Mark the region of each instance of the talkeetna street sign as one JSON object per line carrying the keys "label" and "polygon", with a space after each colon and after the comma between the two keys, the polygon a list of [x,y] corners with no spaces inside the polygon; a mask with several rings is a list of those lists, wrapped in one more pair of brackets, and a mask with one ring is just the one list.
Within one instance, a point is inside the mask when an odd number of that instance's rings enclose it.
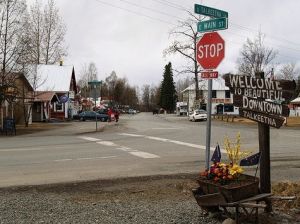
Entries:
{"label": "talkeetna street sign", "polygon": [[202,67],[204,69],[215,69],[220,64],[224,57],[225,53],[225,43],[221,36],[216,32],[211,32],[213,33],[205,33],[201,39],[199,41],[196,46],[197,50],[196,54],[196,58],[198,62]]}
{"label": "talkeetna street sign", "polygon": [[228,12],[224,11],[209,7],[201,5],[195,4],[194,7],[194,11],[197,15],[198,14],[204,15],[216,18],[228,18]]}
{"label": "talkeetna street sign", "polygon": [[285,119],[283,117],[272,115],[267,114],[254,111],[241,108],[239,110],[239,115],[248,119],[265,124],[272,127],[279,128],[283,125]]}
{"label": "talkeetna street sign", "polygon": [[218,78],[218,72],[216,71],[205,71],[201,72],[201,78],[209,79],[214,78]]}
{"label": "talkeetna street sign", "polygon": [[289,117],[289,109],[287,105],[282,103],[290,100],[294,97],[294,93],[296,88],[296,82],[288,80],[274,80],[261,78],[257,78],[241,75],[237,75],[227,74],[222,77],[225,79],[225,84],[230,90],[233,94],[233,104],[239,108],[240,112],[240,116],[247,118],[272,127],[280,128],[285,120],[284,117]]}
{"label": "talkeetna street sign", "polygon": [[239,95],[233,95],[233,102],[234,106],[242,108],[263,113],[271,114],[276,115],[287,117],[289,116],[289,110],[288,106],[284,104],[280,104],[268,101],[263,101],[265,100],[245,96]]}
{"label": "talkeetna street sign", "polygon": [[204,32],[220,30],[228,29],[228,22],[227,18],[216,18],[218,19],[214,19],[198,22],[197,27],[197,31],[200,32]]}

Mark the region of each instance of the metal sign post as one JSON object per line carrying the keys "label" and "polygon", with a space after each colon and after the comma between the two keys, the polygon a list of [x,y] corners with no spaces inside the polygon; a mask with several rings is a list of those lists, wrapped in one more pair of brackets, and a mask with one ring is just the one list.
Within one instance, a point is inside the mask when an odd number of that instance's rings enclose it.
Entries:
{"label": "metal sign post", "polygon": [[[96,98],[97,100],[96,94],[96,90],[99,85],[101,88],[102,81],[94,80],[87,83],[91,86],[91,88],[95,89],[94,90],[94,94],[95,108],[96,106]],[[95,114],[96,128],[96,133],[97,131],[97,113],[95,110]]]}
{"label": "metal sign post", "polygon": [[207,108],[207,118],[206,135],[206,169],[209,169],[210,165],[210,149],[211,131],[211,108],[212,90],[212,79],[209,79],[208,82],[208,91]]}
{"label": "metal sign post", "polygon": [[[196,60],[206,71],[202,72],[201,75],[202,78],[208,78],[208,87],[207,110],[206,140],[206,154],[205,159],[206,165],[206,169],[209,169],[210,165],[210,152],[211,130],[211,113],[212,107],[211,103],[212,97],[212,78],[218,78],[218,73],[211,70],[216,69],[221,62],[225,56],[225,42],[220,35],[216,32],[212,32],[210,33],[205,33],[202,37],[197,44],[196,49]],[[213,8],[201,5],[195,4],[194,7],[194,12],[197,14],[208,16],[214,19],[198,22],[197,32],[203,32],[220,30],[228,28],[228,12]]]}

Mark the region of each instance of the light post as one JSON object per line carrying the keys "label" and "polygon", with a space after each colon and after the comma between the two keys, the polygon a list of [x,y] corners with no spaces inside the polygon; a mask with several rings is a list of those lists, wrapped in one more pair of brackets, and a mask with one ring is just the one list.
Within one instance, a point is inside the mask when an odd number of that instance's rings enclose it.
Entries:
{"label": "light post", "polygon": [[[94,80],[89,82],[88,81],[88,85],[92,86],[91,87],[91,89],[95,90],[92,92],[94,92],[93,96],[94,94],[95,108],[96,106],[97,97],[97,93],[96,91],[99,86],[101,87],[102,81]],[[96,133],[97,131],[97,113],[95,110],[95,114],[96,128]]]}

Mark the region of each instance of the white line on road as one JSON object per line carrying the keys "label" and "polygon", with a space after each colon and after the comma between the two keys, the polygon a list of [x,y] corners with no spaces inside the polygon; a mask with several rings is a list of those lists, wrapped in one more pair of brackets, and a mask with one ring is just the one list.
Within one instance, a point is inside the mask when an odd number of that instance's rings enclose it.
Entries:
{"label": "white line on road", "polygon": [[67,159],[62,159],[54,160],[54,162],[61,162],[80,160],[92,160],[101,159],[105,159],[114,158],[118,156],[106,156],[104,157],[91,157],[83,158]]}
{"label": "white line on road", "polygon": [[13,152],[16,151],[14,152],[21,151],[39,151],[44,149],[41,148],[17,148],[13,149],[1,149],[0,152]]}
{"label": "white line on road", "polygon": [[[121,133],[118,135],[127,136],[138,137],[142,137],[148,139],[160,141],[165,142],[175,143],[174,144],[187,146],[193,148],[201,149],[205,150],[206,148],[206,146],[185,142],[174,140],[163,138],[152,136],[141,135],[126,133]],[[223,149],[221,149],[222,154],[227,152]],[[210,150],[213,151],[216,149],[213,147],[211,147]]]}
{"label": "white line on road", "polygon": [[150,128],[153,130],[174,130],[183,129],[183,128],[169,127],[162,128],[164,127],[160,128]]}
{"label": "white line on road", "polygon": [[[148,159],[157,158],[161,158],[157,155],[153,154],[136,150],[130,148],[125,146],[121,146],[114,143],[115,142],[107,141],[96,141],[97,144],[99,144],[112,147],[116,147],[116,149],[123,151],[135,156],[142,158]],[[78,138],[81,138],[90,141],[95,141],[95,138],[91,138],[86,136],[82,136]],[[129,135],[132,137],[142,137],[142,135],[137,135],[139,136],[132,134],[134,135]],[[82,160],[85,159],[90,159],[88,158],[81,158]]]}
{"label": "white line on road", "polygon": [[144,137],[144,135],[133,134],[127,133],[121,133],[120,135],[128,136],[135,137]]}
{"label": "white line on road", "polygon": [[79,136],[81,137],[77,137],[79,138],[90,141],[101,141],[101,139],[93,138],[94,137],[83,136]]}
{"label": "white line on road", "polygon": [[154,154],[149,153],[140,151],[132,151],[128,153],[131,154],[135,156],[147,159],[150,158],[158,158],[160,157]]}
{"label": "white line on road", "polygon": [[54,160],[54,162],[59,162],[72,161],[74,159],[61,159],[57,160]]}
{"label": "white line on road", "polygon": [[164,138],[149,136],[144,136],[145,138],[155,140],[167,142],[171,140],[168,139],[164,139]]}
{"label": "white line on road", "polygon": [[103,157],[98,157],[84,158],[78,158],[75,160],[90,160],[99,159],[103,159],[114,158],[118,156],[105,156]]}
{"label": "white line on road", "polygon": [[96,143],[99,144],[107,146],[119,146],[114,143],[110,141],[100,141]]}

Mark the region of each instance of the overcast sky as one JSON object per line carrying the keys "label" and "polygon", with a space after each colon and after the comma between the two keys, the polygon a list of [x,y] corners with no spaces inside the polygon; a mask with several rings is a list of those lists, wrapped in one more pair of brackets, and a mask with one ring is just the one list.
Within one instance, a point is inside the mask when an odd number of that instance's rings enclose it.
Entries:
{"label": "overcast sky", "polygon": [[[265,34],[265,45],[278,51],[276,59],[276,64],[291,62],[298,63],[300,58],[300,21],[299,16],[300,0],[243,0],[239,1],[233,0],[205,0],[201,1],[181,0],[57,0],[56,3],[67,28],[66,42],[69,54],[64,60],[66,64],[74,64],[77,79],[83,64],[93,62],[97,65],[98,77],[101,81],[114,70],[118,77],[126,77],[131,85],[157,84],[161,81],[165,64],[171,61],[174,69],[186,62],[177,56],[163,58],[163,52],[170,44],[169,31],[176,26],[178,19],[185,19],[187,15],[184,9],[192,11],[195,3],[223,10],[229,12],[229,29],[219,32],[226,43],[225,58],[217,69],[221,73],[236,72],[236,62],[241,48],[247,37],[253,39],[257,34],[259,30]],[[175,81],[181,77],[174,75]]]}

